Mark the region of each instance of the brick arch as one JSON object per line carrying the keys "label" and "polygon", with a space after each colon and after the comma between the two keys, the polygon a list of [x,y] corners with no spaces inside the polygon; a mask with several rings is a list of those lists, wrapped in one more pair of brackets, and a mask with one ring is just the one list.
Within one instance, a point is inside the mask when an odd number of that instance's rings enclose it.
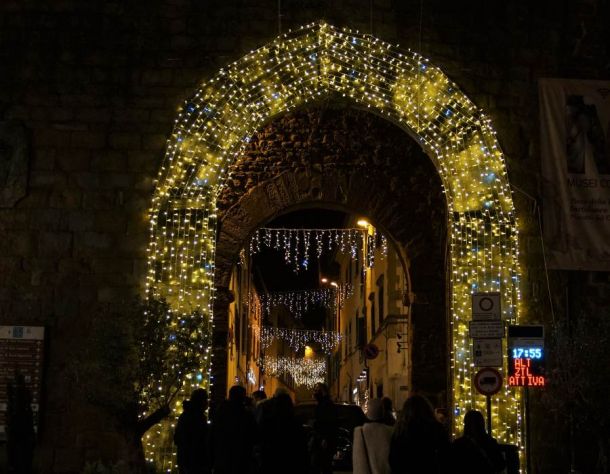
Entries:
{"label": "brick arch", "polygon": [[[254,133],[275,117],[326,97],[340,97],[373,111],[399,126],[422,146],[438,172],[447,201],[447,224],[450,242],[448,259],[451,366],[451,389],[457,424],[461,425],[461,416],[471,407],[484,408],[484,402],[473,387],[474,370],[467,328],[471,315],[471,293],[481,291],[498,291],[501,296],[503,316],[506,321],[517,322],[521,309],[518,229],[504,158],[490,121],[441,70],[416,53],[403,51],[374,37],[345,29],[340,30],[321,21],[286,34],[223,69],[199,87],[180,112],[160,170],[150,212],[151,233],[147,285],[149,294],[168,297],[177,315],[184,315],[193,307],[200,308],[205,315],[202,325],[212,325],[214,296],[215,236],[218,213],[218,195],[226,183],[228,169],[246,147]],[[506,388],[496,398],[494,436],[502,441],[522,445],[521,395]],[[209,358],[205,355],[203,369],[210,368]]]}

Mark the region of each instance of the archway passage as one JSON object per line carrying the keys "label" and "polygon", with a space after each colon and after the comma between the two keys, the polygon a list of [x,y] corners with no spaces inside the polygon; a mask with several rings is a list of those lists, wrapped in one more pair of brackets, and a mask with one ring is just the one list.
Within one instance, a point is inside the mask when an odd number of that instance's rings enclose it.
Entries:
{"label": "archway passage", "polygon": [[[254,133],[275,116],[325,97],[345,98],[397,124],[420,144],[438,171],[446,198],[449,239],[449,310],[451,361],[451,388],[456,425],[469,407],[482,407],[483,399],[477,395],[472,384],[474,370],[467,325],[471,317],[471,293],[476,292],[500,292],[503,319],[516,323],[520,309],[517,227],[504,159],[489,120],[442,72],[416,53],[406,53],[374,37],[332,27],[324,23],[316,23],[287,34],[230,65],[201,86],[179,114],[159,177],[150,215],[151,231],[149,258],[148,288],[151,294],[168,297],[176,315],[184,316],[194,308],[202,309],[207,318],[202,324],[213,325],[213,315],[217,197],[225,182],[228,167],[240,154]],[[521,407],[520,394],[506,389],[494,398],[494,435],[501,440],[522,446]],[[210,367],[209,350],[201,359],[207,371]]]}
{"label": "archway passage", "polygon": [[403,300],[404,312],[410,314],[412,323],[417,329],[413,334],[412,384],[407,389],[433,394],[447,391],[447,354],[445,284],[446,209],[439,176],[433,165],[418,145],[398,127],[364,110],[354,109],[343,103],[325,102],[300,109],[277,118],[259,130],[230,169],[230,177],[219,196],[218,205],[219,231],[217,237],[215,282],[217,295],[214,308],[215,337],[213,374],[217,389],[212,392],[216,398],[224,398],[226,384],[232,382],[225,369],[227,334],[232,333],[226,322],[228,304],[238,295],[227,298],[231,275],[243,249],[247,258],[252,233],[278,216],[305,210],[334,210],[365,218],[390,239],[392,250],[399,252],[403,267],[400,273],[410,275],[409,282],[394,298]]}

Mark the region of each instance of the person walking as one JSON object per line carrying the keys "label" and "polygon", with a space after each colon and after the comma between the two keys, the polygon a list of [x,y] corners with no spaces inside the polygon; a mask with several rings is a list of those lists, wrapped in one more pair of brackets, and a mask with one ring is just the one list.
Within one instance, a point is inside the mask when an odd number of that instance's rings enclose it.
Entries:
{"label": "person walking", "polygon": [[205,474],[209,472],[208,439],[208,427],[205,412],[208,405],[208,396],[206,390],[200,388],[193,391],[189,400],[183,401],[183,412],[178,419],[174,435],[174,442],[177,447],[177,461],[180,474]]}
{"label": "person walking", "polygon": [[259,424],[261,423],[262,414],[263,408],[264,410],[263,404],[268,401],[266,393],[262,390],[258,390],[252,393],[252,398],[254,401],[254,411],[253,411],[256,422]]}
{"label": "person walking", "polygon": [[32,470],[32,462],[35,445],[36,435],[34,428],[34,416],[32,410],[32,399],[31,392],[27,386],[24,375],[17,371],[13,380],[9,380],[7,385],[7,410],[6,415],[7,425],[6,430],[7,440],[7,458],[9,471],[18,474],[31,474]]}
{"label": "person walking", "polygon": [[281,474],[286,473],[307,474],[309,470],[309,461],[305,431],[302,425],[296,420],[292,399],[287,393],[279,392],[270,400],[265,402],[267,408],[264,416],[261,421],[260,429],[261,439],[261,472],[268,474]]}
{"label": "person walking", "polygon": [[500,448],[496,440],[485,431],[485,424],[483,416],[479,411],[471,410],[466,413],[464,420],[464,433],[462,437],[456,439],[451,446],[451,458],[453,471],[457,474],[495,474],[501,472],[506,466],[505,461]]}
{"label": "person walking", "polygon": [[253,449],[257,436],[257,428],[253,414],[246,407],[246,389],[240,386],[233,386],[229,391],[228,399],[220,406],[213,420],[211,432],[211,441],[214,474],[248,474],[255,471],[256,462],[254,462]]}
{"label": "person walking", "polygon": [[389,462],[389,452],[393,429],[383,422],[383,405],[381,399],[374,399],[369,401],[367,413],[368,422],[361,426],[355,428],[354,432],[352,457],[353,459],[353,474],[391,474]]}
{"label": "person walking", "polygon": [[317,402],[314,414],[313,432],[313,436],[311,444],[311,455],[313,472],[316,474],[332,474],[332,462],[336,450],[338,430],[338,420],[337,409],[330,397],[328,387],[323,383],[316,383],[314,390],[314,397]]}
{"label": "person walking", "polygon": [[382,418],[382,422],[389,426],[394,426],[396,422],[393,411],[393,405],[392,400],[388,397],[384,397],[381,399],[382,407],[382,411],[383,415]]}
{"label": "person walking", "polygon": [[252,412],[257,426],[257,436],[254,443],[253,450],[253,455],[255,460],[256,472],[261,473],[262,471],[262,446],[263,448],[262,429],[263,413],[266,406],[270,406],[272,399],[268,399],[266,393],[262,390],[257,390],[252,393],[252,398],[254,402],[254,407]]}
{"label": "person walking", "polygon": [[421,396],[415,395],[406,400],[396,425],[390,445],[389,462],[393,474],[440,474],[446,472],[446,460],[449,449],[449,443],[448,436],[443,427],[435,418],[433,410],[428,400]]}

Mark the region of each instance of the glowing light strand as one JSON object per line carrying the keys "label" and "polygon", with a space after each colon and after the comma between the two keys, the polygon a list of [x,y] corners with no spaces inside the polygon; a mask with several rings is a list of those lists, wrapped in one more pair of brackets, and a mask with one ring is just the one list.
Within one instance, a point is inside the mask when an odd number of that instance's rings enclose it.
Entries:
{"label": "glowing light strand", "polygon": [[[350,255],[353,260],[357,257],[359,250],[363,248],[363,243],[366,242],[367,258],[363,260],[363,271],[374,266],[374,255],[377,248],[377,241],[376,234],[370,235],[361,228],[330,229],[282,228],[259,228],[253,235],[250,241],[249,248],[250,255],[256,255],[264,248],[284,251],[284,261],[297,273],[302,269],[307,270],[309,264],[314,257],[319,259],[325,250],[337,252]],[[382,257],[387,256],[387,239],[383,236],[380,240]]]}
{"label": "glowing light strand", "polygon": [[285,306],[295,318],[299,319],[312,308],[317,307],[323,307],[332,311],[343,306],[345,300],[353,294],[353,287],[349,284],[342,284],[335,287],[293,291],[287,292],[270,292],[266,294],[259,295],[259,300],[265,314],[269,315],[274,307],[281,306]]}
{"label": "glowing light strand", "polygon": [[[249,140],[263,124],[278,115],[328,96],[347,98],[362,107],[369,108],[410,133],[426,151],[438,170],[447,202],[448,215],[450,276],[451,389],[456,433],[468,408],[485,409],[484,400],[473,388],[472,379],[475,371],[467,329],[471,315],[470,296],[473,291],[500,291],[503,319],[514,324],[522,317],[517,223],[504,158],[490,121],[459,89],[450,79],[418,53],[401,50],[372,36],[318,22],[288,33],[222,69],[202,85],[185,104],[176,121],[159,174],[150,212],[150,242],[148,248],[147,291],[153,296],[166,298],[172,305],[175,318],[197,307],[203,312],[202,324],[213,326],[212,314],[216,224],[216,198],[226,178],[229,165],[238,158]],[[502,442],[516,444],[523,450],[523,422],[521,392],[506,388],[493,399],[493,436]],[[164,469],[175,469],[175,454],[171,445],[171,423],[179,413],[181,398],[177,397],[170,420],[151,431],[145,440],[146,457]],[[188,396],[188,391],[199,385],[210,387],[211,362],[209,348],[199,372],[207,374],[203,381],[185,384],[180,396]]]}
{"label": "glowing light strand", "polygon": [[264,326],[261,332],[261,347],[265,349],[271,346],[274,341],[280,340],[286,342],[296,353],[305,348],[305,346],[313,343],[318,344],[323,352],[330,355],[337,347],[342,340],[342,336],[339,332],[301,329],[297,328],[293,329]]}
{"label": "glowing light strand", "polygon": [[295,385],[302,386],[310,389],[314,387],[316,383],[322,383],[325,381],[326,369],[326,362],[324,359],[308,358],[298,358],[286,356],[265,356],[263,359],[263,367],[265,372],[269,375],[279,377],[289,375],[293,380]]}

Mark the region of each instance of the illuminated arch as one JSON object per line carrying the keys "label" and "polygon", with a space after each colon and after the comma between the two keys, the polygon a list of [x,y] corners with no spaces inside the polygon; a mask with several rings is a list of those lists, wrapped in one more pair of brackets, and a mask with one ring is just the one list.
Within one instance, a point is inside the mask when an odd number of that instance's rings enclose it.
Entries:
{"label": "illuminated arch", "polygon": [[[158,178],[150,215],[149,269],[146,284],[150,294],[167,297],[178,315],[200,307],[209,318],[201,323],[213,325],[212,315],[216,214],[216,199],[225,179],[228,167],[241,153],[249,139],[263,124],[279,114],[330,95],[346,98],[399,125],[421,145],[436,166],[442,181],[448,207],[450,250],[450,302],[452,393],[458,422],[469,407],[483,408],[483,398],[476,393],[471,381],[474,373],[467,325],[471,317],[471,293],[476,292],[501,292],[503,318],[515,324],[519,316],[520,304],[517,226],[504,158],[489,120],[442,72],[417,53],[403,51],[374,37],[319,22],[290,32],[222,69],[202,85],[184,105],[177,119]],[[494,400],[494,436],[502,441],[522,445],[520,392],[504,389]],[[209,372],[209,359],[206,355],[205,368]]]}

